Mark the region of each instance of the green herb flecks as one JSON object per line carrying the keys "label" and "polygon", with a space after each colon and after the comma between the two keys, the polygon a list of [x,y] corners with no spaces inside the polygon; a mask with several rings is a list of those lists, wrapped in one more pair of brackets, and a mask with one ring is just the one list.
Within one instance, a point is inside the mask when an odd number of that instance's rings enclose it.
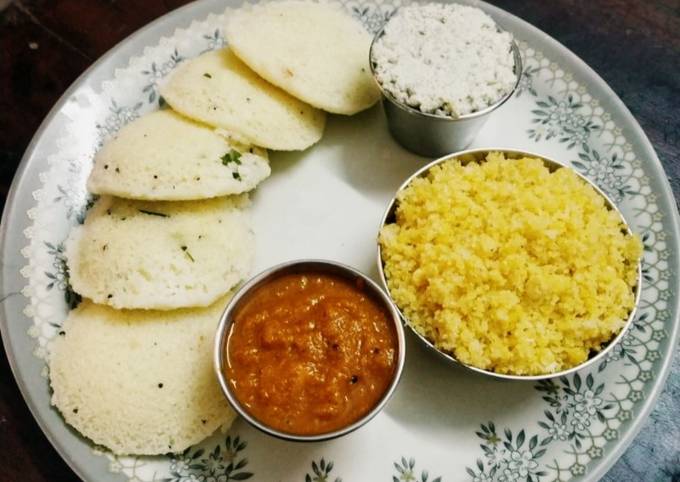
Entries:
{"label": "green herb flecks", "polygon": [[184,245],[180,247],[182,250],[191,261],[191,262],[195,262],[195,260],[189,251],[187,246]]}
{"label": "green herb flecks", "polygon": [[211,74],[207,73],[204,73],[203,76],[209,79],[213,78],[212,77]]}
{"label": "green herb flecks", "polygon": [[144,214],[161,217],[169,217],[169,215],[164,213],[156,212],[142,209],[138,209],[138,211]]}
{"label": "green herb flecks", "polygon": [[223,165],[227,166],[232,163],[237,165],[241,165],[240,157],[241,159],[241,153],[233,149],[231,149],[228,153],[224,154],[221,158]]}
{"label": "green herb flecks", "polygon": [[238,171],[238,167],[242,164],[240,159],[242,154],[234,149],[231,149],[230,151],[221,157],[222,165],[229,166],[233,163],[236,167],[236,171],[232,172],[232,177],[236,180],[241,181],[241,176]]}

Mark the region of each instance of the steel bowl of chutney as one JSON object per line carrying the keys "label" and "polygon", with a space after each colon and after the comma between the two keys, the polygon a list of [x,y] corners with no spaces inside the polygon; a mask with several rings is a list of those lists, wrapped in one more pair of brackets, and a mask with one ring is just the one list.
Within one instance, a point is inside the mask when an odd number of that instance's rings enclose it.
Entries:
{"label": "steel bowl of chutney", "polygon": [[397,309],[379,285],[356,269],[337,262],[322,260],[302,260],[283,263],[262,272],[243,285],[231,299],[220,320],[214,346],[214,365],[222,391],[235,411],[253,426],[270,435],[290,441],[321,441],[340,437],[361,427],[381,411],[397,387],[405,360],[404,331]]}

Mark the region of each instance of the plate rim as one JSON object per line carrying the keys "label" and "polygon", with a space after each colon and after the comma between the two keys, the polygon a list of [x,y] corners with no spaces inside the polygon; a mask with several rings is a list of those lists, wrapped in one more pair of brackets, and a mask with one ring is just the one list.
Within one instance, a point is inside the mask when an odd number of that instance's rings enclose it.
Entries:
{"label": "plate rim", "polygon": [[[99,57],[72,82],[51,108],[32,137],[16,169],[5,202],[0,223],[0,261],[7,259],[9,225],[20,213],[14,213],[21,186],[27,180],[27,171],[35,156],[37,147],[43,136],[74,92],[83,86],[94,70],[113,57],[125,46],[154,28],[164,23],[170,18],[192,10],[203,4],[207,5],[212,0],[197,0],[172,10],[144,25],[121,40]],[[677,239],[676,246],[680,253],[680,215],[679,208],[665,170],[653,145],[633,114],[606,81],[588,64],[560,41],[522,18],[487,2],[474,0],[475,4],[480,5],[500,16],[505,16],[519,23],[523,28],[541,37],[542,41],[564,54],[567,59],[585,72],[585,77],[592,79],[597,86],[629,122],[633,135],[644,141],[637,146],[646,154],[645,162],[652,162],[656,171],[663,173],[660,182],[664,189],[660,195],[670,208],[667,230]],[[593,468],[592,472],[588,473],[585,480],[597,480],[607,473],[636,438],[648,418],[665,386],[678,350],[680,335],[680,296],[677,295],[674,310],[675,316],[671,318],[672,330],[668,337],[669,353],[659,369],[657,380],[649,397],[645,399],[625,436],[611,451],[609,457]],[[38,426],[59,455],[80,479],[87,480],[85,470],[73,460],[67,448],[50,428],[33,396],[29,391],[23,378],[18,376],[19,371],[8,332],[9,320],[7,305],[3,303],[0,313],[0,336],[11,371],[22,397]],[[173,30],[172,36],[176,30],[189,28],[192,22],[203,18],[187,15],[187,21]],[[7,269],[3,263],[3,274],[0,278],[0,293],[5,293],[5,273]],[[125,58],[123,69],[129,65],[129,60],[144,53]],[[95,93],[101,93],[102,83],[95,85]],[[234,0],[237,4],[250,3],[246,0]],[[161,34],[157,42],[168,36]],[[447,4],[453,0],[444,0]]]}

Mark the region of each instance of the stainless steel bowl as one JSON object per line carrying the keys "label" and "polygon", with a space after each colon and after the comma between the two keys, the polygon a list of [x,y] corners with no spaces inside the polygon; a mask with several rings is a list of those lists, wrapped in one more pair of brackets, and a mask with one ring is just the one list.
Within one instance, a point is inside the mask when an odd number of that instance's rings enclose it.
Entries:
{"label": "stainless steel bowl", "polygon": [[[214,346],[214,368],[222,390],[230,405],[249,423],[265,433],[284,440],[303,442],[312,442],[328,440],[350,433],[365,424],[381,411],[396,389],[402,373],[405,359],[405,341],[404,332],[399,313],[391,300],[379,285],[358,270],[338,262],[323,260],[310,259],[285,262],[268,269],[255,276],[240,288],[230,301],[221,318],[217,330]],[[358,279],[362,280],[374,299],[379,301],[388,312],[393,322],[398,344],[397,362],[392,381],[385,393],[373,409],[360,419],[345,427],[331,432],[315,435],[298,435],[277,430],[263,423],[249,413],[236,397],[224,372],[227,361],[226,353],[227,345],[234,319],[234,315],[243,303],[254,290],[266,282],[283,275],[304,272],[317,272],[335,275],[354,281]]]}
{"label": "stainless steel bowl", "polygon": [[455,118],[447,116],[425,113],[398,101],[386,91],[376,77],[375,64],[373,60],[373,49],[376,42],[383,34],[385,26],[374,36],[369,53],[369,63],[374,78],[382,94],[382,103],[386,116],[388,128],[393,138],[406,149],[420,155],[427,157],[436,157],[467,148],[472,142],[481,128],[493,112],[506,102],[515,92],[520,82],[522,74],[522,61],[520,51],[517,45],[513,40],[511,47],[514,59],[514,72],[517,78],[512,90],[485,109]]}
{"label": "stainless steel bowl", "polygon": [[[593,356],[581,364],[563,371],[539,375],[514,375],[504,374],[478,368],[464,363],[455,358],[453,354],[438,349],[433,342],[422,335],[412,326],[402,312],[398,305],[394,302],[404,322],[426,347],[447,361],[458,366],[462,366],[470,370],[499,379],[512,380],[539,380],[560,377],[593,365],[605,357],[622,338],[634,320],[639,303],[641,290],[642,274],[640,261],[637,267],[637,281],[635,289],[635,303],[623,328],[609,343]],[[397,206],[397,195],[409,185],[415,178],[424,176],[432,167],[457,157],[463,164],[470,162],[483,162],[488,152],[503,152],[507,158],[514,159],[525,157],[541,158],[551,172],[563,167],[574,170],[570,167],[560,162],[542,155],[526,151],[500,148],[482,148],[463,151],[451,154],[431,162],[414,173],[398,188],[397,192],[388,205],[382,218],[380,228],[395,221],[395,214]],[[618,214],[624,225],[627,233],[631,233],[630,228],[623,215],[613,202],[599,187],[584,176],[575,171],[577,175],[595,189],[604,199],[608,208]],[[381,245],[378,241],[377,257],[378,269],[384,288],[391,297],[389,286],[384,270]]]}

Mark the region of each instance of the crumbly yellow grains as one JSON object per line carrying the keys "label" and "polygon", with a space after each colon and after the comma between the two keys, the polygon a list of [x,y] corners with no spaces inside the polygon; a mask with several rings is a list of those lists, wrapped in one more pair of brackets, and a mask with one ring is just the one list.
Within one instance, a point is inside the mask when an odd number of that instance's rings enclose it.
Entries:
{"label": "crumbly yellow grains", "polygon": [[564,168],[551,172],[536,158],[506,159],[502,153],[489,153],[485,162],[462,165],[457,159],[433,167],[425,177],[417,178],[399,195],[395,223],[384,226],[380,236],[386,276],[393,298],[417,331],[466,364],[501,373],[522,375],[551,373],[579,365],[621,330],[634,304],[637,265],[642,253],[642,244],[637,236],[627,234],[617,213],[608,209],[602,197],[571,170]]}

